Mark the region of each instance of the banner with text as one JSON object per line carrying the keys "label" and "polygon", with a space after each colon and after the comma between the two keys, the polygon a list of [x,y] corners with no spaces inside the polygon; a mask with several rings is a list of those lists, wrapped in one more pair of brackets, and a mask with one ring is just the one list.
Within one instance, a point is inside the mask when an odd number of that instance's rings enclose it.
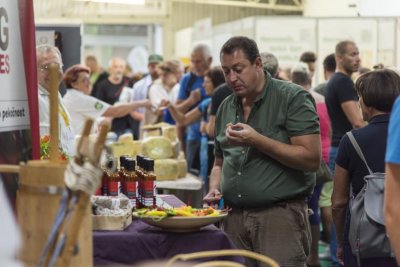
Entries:
{"label": "banner with text", "polygon": [[[39,157],[39,135],[37,99],[36,70],[36,63],[34,29],[33,6],[32,0],[0,0],[0,115],[0,163],[11,164],[19,164],[20,162]],[[10,198],[15,198],[15,192],[18,184],[16,175],[2,174],[3,181]]]}

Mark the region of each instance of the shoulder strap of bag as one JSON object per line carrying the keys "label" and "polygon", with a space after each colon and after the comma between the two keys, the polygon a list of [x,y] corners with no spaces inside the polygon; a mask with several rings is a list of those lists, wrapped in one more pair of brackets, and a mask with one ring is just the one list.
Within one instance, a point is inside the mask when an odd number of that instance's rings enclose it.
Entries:
{"label": "shoulder strap of bag", "polygon": [[361,149],[358,144],[351,131],[350,131],[346,133],[350,140],[357,153],[360,157],[366,166],[370,174],[374,174],[368,165],[366,160],[361,150]]}
{"label": "shoulder strap of bag", "polygon": [[190,96],[190,93],[195,82],[196,78],[196,76],[191,72],[190,71],[190,75],[186,88],[186,90]]}

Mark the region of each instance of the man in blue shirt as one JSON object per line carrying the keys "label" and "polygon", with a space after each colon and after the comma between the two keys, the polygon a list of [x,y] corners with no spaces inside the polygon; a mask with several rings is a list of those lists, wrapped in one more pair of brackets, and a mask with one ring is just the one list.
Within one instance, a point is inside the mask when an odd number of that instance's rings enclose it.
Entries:
{"label": "man in blue shirt", "polygon": [[[192,69],[189,73],[183,76],[180,83],[180,88],[178,96],[177,104],[181,104],[179,109],[183,112],[186,112],[197,106],[199,102],[209,97],[206,94],[203,84],[205,74],[210,68],[212,60],[212,56],[210,48],[202,43],[194,47],[191,54]],[[186,130],[186,140],[184,137],[184,127],[178,127],[178,136],[181,142],[182,147],[185,152],[188,165],[188,169],[195,169],[199,170],[199,152],[201,135],[200,132],[200,120],[188,126]],[[183,102],[189,97],[191,93],[197,93],[199,99],[198,103],[192,106],[187,105],[186,108],[182,106]],[[194,160],[197,158],[198,162]]]}
{"label": "man in blue shirt", "polygon": [[400,210],[398,204],[400,201],[400,97],[397,98],[392,110],[390,119],[386,155],[386,168],[385,170],[386,174],[385,197],[385,219],[387,232],[393,248],[398,262],[400,262],[400,232],[398,226],[400,223]]}

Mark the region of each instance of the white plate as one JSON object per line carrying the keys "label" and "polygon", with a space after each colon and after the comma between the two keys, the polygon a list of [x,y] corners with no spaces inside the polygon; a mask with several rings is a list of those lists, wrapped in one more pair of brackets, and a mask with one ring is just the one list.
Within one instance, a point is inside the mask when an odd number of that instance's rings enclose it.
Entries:
{"label": "white plate", "polygon": [[227,213],[223,213],[219,215],[215,216],[206,216],[186,217],[176,216],[168,217],[159,221],[155,221],[152,217],[139,216],[135,211],[132,217],[138,218],[150,225],[162,228],[163,230],[171,232],[187,232],[198,231],[202,227],[219,221],[227,215]]}

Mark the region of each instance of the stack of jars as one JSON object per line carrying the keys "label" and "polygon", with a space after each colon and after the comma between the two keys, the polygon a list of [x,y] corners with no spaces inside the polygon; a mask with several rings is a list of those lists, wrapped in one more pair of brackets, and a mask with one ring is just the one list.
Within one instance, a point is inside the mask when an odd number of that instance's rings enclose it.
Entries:
{"label": "stack of jars", "polygon": [[110,159],[103,169],[103,178],[101,187],[97,190],[96,195],[113,196],[117,196],[121,193],[125,194],[130,200],[133,208],[146,207],[156,207],[156,177],[154,173],[154,160],[146,157],[142,155],[138,155],[136,161],[130,157],[125,155],[120,157],[120,166],[118,170],[114,170],[113,167],[115,164],[115,159]]}

